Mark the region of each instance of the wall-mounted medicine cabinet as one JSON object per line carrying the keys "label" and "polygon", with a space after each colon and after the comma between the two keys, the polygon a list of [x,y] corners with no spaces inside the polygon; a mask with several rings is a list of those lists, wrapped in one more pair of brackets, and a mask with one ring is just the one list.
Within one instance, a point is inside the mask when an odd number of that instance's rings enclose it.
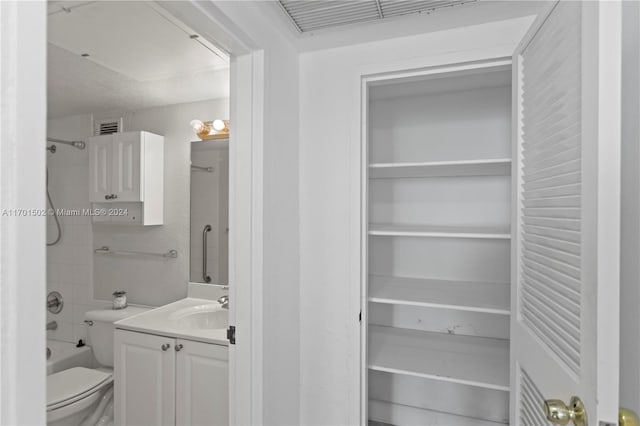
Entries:
{"label": "wall-mounted medicine cabinet", "polygon": [[90,157],[90,183],[89,196],[95,214],[92,215],[94,223],[102,223],[146,225],[163,225],[164,179],[164,137],[146,131],[129,131],[91,137],[88,141]]}

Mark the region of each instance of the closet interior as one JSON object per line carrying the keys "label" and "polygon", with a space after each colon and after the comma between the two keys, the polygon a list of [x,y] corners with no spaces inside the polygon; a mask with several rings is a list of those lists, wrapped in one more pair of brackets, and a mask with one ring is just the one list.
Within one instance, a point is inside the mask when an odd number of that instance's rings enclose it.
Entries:
{"label": "closet interior", "polygon": [[364,353],[367,389],[366,410],[370,423],[449,425],[492,425],[509,423],[510,250],[512,203],[511,187],[512,127],[511,65],[507,60],[490,64],[474,64],[443,72],[436,70],[408,77],[390,78],[368,83],[366,100],[366,217],[365,256],[366,284],[363,290],[366,326]]}

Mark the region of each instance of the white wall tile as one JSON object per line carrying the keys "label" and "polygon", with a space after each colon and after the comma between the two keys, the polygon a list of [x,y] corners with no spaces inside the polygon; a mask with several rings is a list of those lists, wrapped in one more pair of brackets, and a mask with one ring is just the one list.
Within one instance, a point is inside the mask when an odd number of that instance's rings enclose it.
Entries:
{"label": "white wall tile", "polygon": [[72,340],[73,342],[77,342],[82,339],[85,344],[87,343],[87,327],[84,323],[82,324],[72,324]]}
{"label": "white wall tile", "polygon": [[84,324],[85,314],[88,311],[95,309],[92,305],[88,304],[79,304],[75,303],[73,307],[73,318],[72,322],[76,325],[80,325]]}
{"label": "white wall tile", "polygon": [[72,342],[73,335],[72,326],[72,322],[64,322],[58,321],[58,328],[55,330],[47,330],[47,339],[57,340],[61,341]]}

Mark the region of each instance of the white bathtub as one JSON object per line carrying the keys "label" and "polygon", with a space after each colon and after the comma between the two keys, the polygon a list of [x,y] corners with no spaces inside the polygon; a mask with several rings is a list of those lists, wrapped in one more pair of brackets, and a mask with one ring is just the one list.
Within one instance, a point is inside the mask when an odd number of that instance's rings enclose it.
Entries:
{"label": "white bathtub", "polygon": [[92,368],[93,360],[93,356],[91,348],[88,346],[77,348],[76,345],[77,344],[52,340],[47,340],[47,346],[51,351],[51,355],[47,361],[47,375],[51,374],[73,367],[80,366],[90,368]]}

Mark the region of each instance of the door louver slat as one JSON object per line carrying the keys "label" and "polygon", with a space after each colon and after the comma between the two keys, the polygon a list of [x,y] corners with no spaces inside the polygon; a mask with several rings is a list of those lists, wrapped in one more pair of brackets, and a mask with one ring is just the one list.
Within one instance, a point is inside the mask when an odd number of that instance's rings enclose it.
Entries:
{"label": "door louver slat", "polygon": [[[582,196],[581,121],[580,14],[561,3],[556,11],[545,24],[548,29],[544,35],[533,40],[522,54],[522,91],[523,107],[521,168],[523,172],[519,206],[522,235],[522,264],[520,301],[524,324],[564,363],[576,374],[580,372],[580,358],[581,332],[580,326],[581,278],[581,218]],[[523,372],[523,410],[520,415],[525,424],[545,424],[544,417],[536,417],[541,411],[541,396]]]}
{"label": "door louver slat", "polygon": [[548,426],[552,425],[544,417],[542,408],[544,402],[544,398],[542,394],[525,371],[521,368],[520,373],[520,386],[521,394],[520,421],[523,426]]}

